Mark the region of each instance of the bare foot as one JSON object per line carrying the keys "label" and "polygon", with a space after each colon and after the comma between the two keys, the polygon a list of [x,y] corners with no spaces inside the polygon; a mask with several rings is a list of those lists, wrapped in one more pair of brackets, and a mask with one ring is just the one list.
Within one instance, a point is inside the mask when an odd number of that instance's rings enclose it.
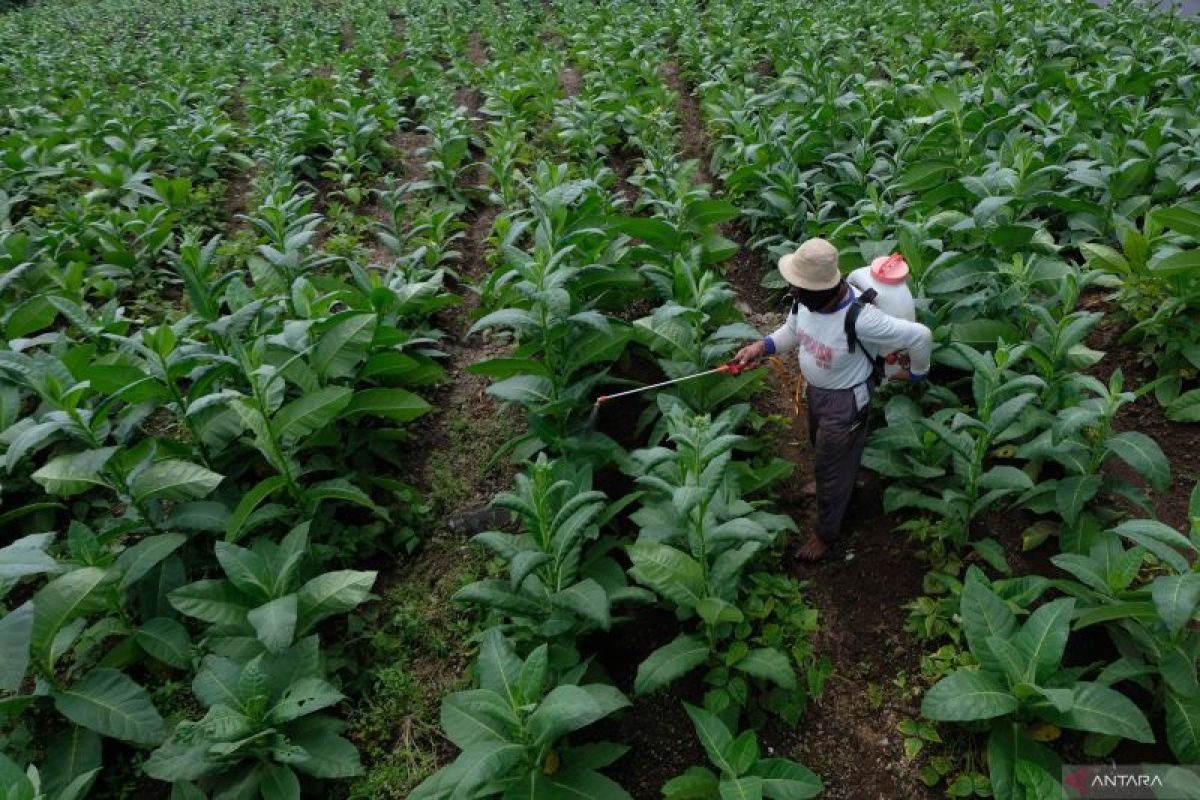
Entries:
{"label": "bare foot", "polygon": [[828,554],[829,550],[828,546],[815,534],[811,534],[808,539],[801,547],[798,554],[803,561],[813,562],[823,559]]}
{"label": "bare foot", "polygon": [[807,497],[812,497],[816,495],[816,484],[815,479],[804,484],[801,490],[802,494]]}

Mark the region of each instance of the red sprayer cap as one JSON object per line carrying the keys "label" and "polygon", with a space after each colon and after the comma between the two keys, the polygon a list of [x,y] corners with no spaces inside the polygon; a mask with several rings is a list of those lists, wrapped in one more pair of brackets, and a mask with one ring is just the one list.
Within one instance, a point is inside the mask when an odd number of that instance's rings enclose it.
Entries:
{"label": "red sprayer cap", "polygon": [[901,284],[907,279],[909,272],[908,266],[902,255],[897,252],[890,255],[877,258],[871,263],[870,271],[873,278],[885,284]]}

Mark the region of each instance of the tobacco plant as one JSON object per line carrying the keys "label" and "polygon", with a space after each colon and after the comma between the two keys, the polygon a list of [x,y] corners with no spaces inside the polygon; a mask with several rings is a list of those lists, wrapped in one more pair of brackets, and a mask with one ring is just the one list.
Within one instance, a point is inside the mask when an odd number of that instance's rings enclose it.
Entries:
{"label": "tobacco plant", "polygon": [[628,586],[624,571],[610,553],[619,545],[612,537],[602,537],[600,532],[629,505],[641,498],[637,492],[611,504],[602,492],[591,489],[591,470],[566,460],[551,461],[542,453],[526,472],[517,475],[515,490],[497,495],[492,505],[513,513],[523,530],[516,535],[494,530],[478,534],[473,541],[491,551],[507,563],[508,580],[490,579],[473,583],[454,593],[453,600],[473,602],[502,613],[508,621],[502,627],[511,639],[553,643],[550,654],[556,662],[573,652],[575,641],[592,630],[609,630],[618,612],[614,605],[654,599],[645,589]]}
{"label": "tobacco plant", "polygon": [[790,690],[797,681],[788,657],[773,647],[750,647],[744,642],[730,642],[734,626],[746,619],[740,607],[742,571],[759,551],[771,545],[780,533],[796,529],[789,518],[768,513],[742,498],[736,472],[729,469],[735,447],[744,439],[735,432],[749,411],[748,406],[733,406],[716,417],[698,416],[677,400],[659,397],[671,447],[661,446],[633,452],[627,469],[646,492],[644,504],[630,518],[640,529],[637,541],[626,546],[632,565],[630,576],[655,591],[684,618],[696,619],[694,631],[683,633],[655,651],[639,665],[634,689],[640,694],[664,687],[702,664],[724,669],[724,682],[708,694],[714,712],[735,716],[747,700],[750,679],[759,679]]}
{"label": "tobacco plant", "polygon": [[423,782],[408,796],[414,800],[486,797],[500,792],[628,798],[628,794],[609,778],[598,771],[618,760],[628,748],[603,741],[572,745],[570,735],[626,707],[630,702],[614,687],[601,684],[580,684],[585,665],[561,674],[551,669],[547,644],[539,645],[523,660],[498,630],[485,634],[475,666],[479,688],[449,694],[442,702],[442,726],[446,736],[462,751],[456,760]]}
{"label": "tobacco plant", "polygon": [[1066,666],[1061,663],[1068,643],[1075,598],[1061,598],[1047,602],[1034,610],[1022,624],[1008,605],[980,581],[968,578],[961,596],[962,625],[970,651],[980,666],[956,670],[931,687],[922,701],[921,714],[931,720],[984,724],[989,731],[988,761],[993,792],[997,798],[1041,797],[1022,772],[1022,762],[1032,762],[1052,775],[1059,775],[1059,759],[1050,749],[1028,737],[1026,722],[1040,720],[1062,727],[1146,742],[1155,741],[1148,720],[1133,702],[1101,681],[1081,680],[1088,668]]}
{"label": "tobacco plant", "polygon": [[682,800],[692,798],[765,797],[771,800],[800,800],[817,797],[825,790],[821,779],[799,763],[783,758],[763,758],[754,730],[746,730],[736,735],[716,716],[701,708],[685,703],[685,708],[692,721],[705,752],[716,771],[705,767],[691,767],[681,775],[668,781],[662,788],[666,800]]}

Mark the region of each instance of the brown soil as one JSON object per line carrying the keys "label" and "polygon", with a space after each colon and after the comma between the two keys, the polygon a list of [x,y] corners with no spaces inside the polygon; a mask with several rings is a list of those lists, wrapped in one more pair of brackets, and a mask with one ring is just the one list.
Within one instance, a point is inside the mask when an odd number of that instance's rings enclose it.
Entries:
{"label": "brown soil", "polygon": [[[398,15],[391,17],[393,32],[395,36],[398,40],[405,41],[406,22],[403,16]],[[405,50],[401,49],[389,60],[389,65],[394,67],[402,62],[406,59],[407,55]]]}
{"label": "brown soil", "polygon": [[468,47],[467,52],[467,57],[475,67],[481,67],[487,64],[489,60],[487,48],[479,34],[475,32],[468,33],[467,43]]}
{"label": "brown soil", "polygon": [[[1171,484],[1165,492],[1149,490],[1156,516],[1163,522],[1186,534],[1189,526],[1188,507],[1192,491],[1200,477],[1200,424],[1176,422],[1167,419],[1165,411],[1150,392],[1122,408],[1116,419],[1117,430],[1137,430],[1153,438],[1161,447],[1171,466]],[[1117,368],[1123,370],[1125,390],[1135,389],[1153,380],[1157,376],[1154,366],[1141,357],[1136,344],[1122,344],[1119,340],[1128,328],[1116,306],[1092,298],[1089,305],[1105,312],[1105,316],[1087,340],[1087,345],[1108,354],[1089,372],[1106,383]],[[1105,465],[1107,470],[1136,484],[1140,483],[1133,471],[1121,462],[1111,458]]]}
{"label": "brown soil", "polygon": [[633,690],[637,666],[657,648],[674,638],[680,631],[680,623],[671,612],[652,607],[641,607],[634,614],[634,618],[616,626],[608,634],[597,634],[580,642],[580,652],[595,653],[597,662],[613,683],[632,700],[632,707],[588,729],[586,740],[620,742],[630,746],[630,751],[608,771],[638,800],[656,800],[661,797],[661,786],[690,766],[707,763],[698,739],[692,735],[693,727],[681,701],[702,704],[702,669],[696,669],[667,689],[648,696],[635,696]]}
{"label": "brown soil", "polygon": [[[699,162],[698,178],[712,187],[714,195],[720,195],[720,179],[711,173],[711,144],[705,129],[700,104],[683,78],[678,62],[672,59],[663,62],[659,69],[664,81],[678,97],[676,109],[681,131],[681,138],[684,158]],[[740,218],[718,226],[719,233],[742,245],[740,250],[722,267],[726,278],[737,290],[741,299],[756,308],[764,310],[772,308],[777,295],[759,285],[766,268],[762,257],[744,245],[749,239]]]}
{"label": "brown soil", "polygon": [[[419,772],[413,754],[432,756],[439,765],[449,763],[456,754],[456,749],[442,734],[438,718],[440,699],[463,688],[472,650],[466,641],[446,652],[422,653],[420,658],[411,658],[401,665],[422,688],[423,702],[399,709],[398,715],[385,727],[368,700],[350,711],[348,736],[372,761],[372,768],[379,769],[390,763],[409,763],[403,773]],[[463,575],[471,572],[464,565],[477,564],[481,559],[477,550],[458,538],[438,533],[426,541],[419,552],[393,569],[382,570],[373,590],[387,601],[391,587],[401,587],[405,595],[427,598],[421,604],[423,624],[432,629],[453,630],[463,611],[451,604],[450,599]],[[386,639],[398,623],[388,621],[389,614],[385,612],[376,619],[378,637]],[[399,785],[398,790],[413,788]]]}
{"label": "brown soil", "polygon": [[570,97],[574,97],[578,96],[581,90],[583,81],[582,75],[578,69],[572,65],[566,65],[560,73],[559,78],[559,85],[566,96]]}
{"label": "brown soil", "polygon": [[[915,767],[904,758],[897,722],[917,712],[905,700],[887,696],[898,673],[917,674],[921,649],[903,629],[905,616],[902,605],[922,594],[922,579],[926,570],[903,535],[893,531],[902,519],[881,512],[882,479],[867,472],[844,526],[844,540],[824,562],[810,566],[794,556],[796,546],[815,528],[815,504],[799,496],[799,488],[814,475],[805,419],[795,405],[798,366],[790,359],[775,359],[772,390],[759,401],[761,411],[794,417],[791,435],[779,453],[798,464],[797,474],[790,479],[777,509],[792,516],[801,530],[785,563],[795,576],[808,582],[809,601],[818,609],[821,626],[814,640],[818,653],[829,656],[835,673],[800,723],[801,736],[780,743],[783,754],[801,761],[825,780],[827,800],[889,800],[933,797],[920,781]],[[711,153],[698,101],[683,81],[677,61],[667,60],[660,68],[664,80],[676,94],[684,157],[700,161],[699,179],[716,186],[708,166]],[[752,301],[760,311],[767,311],[769,293],[759,285],[762,271],[758,258],[743,248],[725,276],[744,302]],[[750,316],[750,322],[766,332],[776,326],[782,315]],[[740,225],[725,225],[720,233],[740,243],[745,242]],[[884,704],[873,708],[868,692],[868,683],[884,690]]]}
{"label": "brown soil", "polygon": [[400,162],[401,171],[404,177],[412,181],[420,181],[428,179],[430,174],[427,164],[426,150],[429,145],[429,135],[423,131],[410,130],[396,133],[388,142],[393,147]]}
{"label": "brown soil", "polygon": [[610,150],[608,160],[609,165],[617,179],[617,188],[624,200],[626,213],[631,213],[640,194],[640,189],[629,181],[639,160],[638,154],[627,149],[623,142]]}
{"label": "brown soil", "polygon": [[[905,614],[901,606],[922,594],[922,579],[927,567],[916,557],[905,535],[895,530],[903,518],[882,512],[883,478],[865,471],[844,527],[844,539],[827,560],[812,566],[794,557],[796,547],[815,527],[815,503],[801,495],[800,488],[814,476],[805,415],[795,413],[795,390],[799,368],[790,358],[773,360],[768,392],[759,397],[759,412],[793,417],[791,433],[778,447],[779,455],[795,462],[799,468],[782,489],[777,509],[791,516],[801,529],[784,561],[790,573],[807,583],[808,600],[819,612],[820,628],[813,639],[818,653],[829,657],[835,673],[803,718],[791,743],[781,741],[782,753],[803,763],[825,780],[827,800],[915,800],[932,796],[917,777],[915,766],[905,760],[897,723],[916,714],[916,709],[895,690],[892,682],[899,674],[918,675],[921,649],[904,630]],[[766,330],[782,318],[781,313],[751,318],[751,322]],[[882,706],[874,708],[868,693],[868,683],[883,689]]]}
{"label": "brown soil", "polygon": [[491,250],[489,242],[495,220],[500,210],[498,206],[487,204],[477,211],[468,224],[465,240],[463,244],[461,265],[463,274],[476,278],[485,275],[489,270],[487,257]]}
{"label": "brown soil", "polygon": [[786,309],[786,297],[778,290],[767,289],[761,285],[762,278],[770,269],[771,265],[765,255],[754,251],[744,245],[749,238],[742,221],[739,219],[722,226],[722,234],[732,240],[743,244],[743,248],[722,266],[725,279],[737,289],[741,299],[757,309],[777,311]]}
{"label": "brown soil", "polygon": [[252,186],[252,177],[250,173],[244,172],[236,172],[229,177],[222,203],[224,217],[227,221],[225,232],[226,237],[230,238],[247,225],[245,220],[239,219],[239,215],[247,214],[247,204]]}
{"label": "brown soil", "polygon": [[709,169],[709,163],[711,156],[709,140],[706,133],[699,103],[683,79],[680,66],[676,60],[670,59],[660,64],[660,73],[664,81],[671,90],[677,94],[677,114],[680,123],[682,147],[684,158],[699,161],[699,177],[703,183],[714,185],[714,181]]}

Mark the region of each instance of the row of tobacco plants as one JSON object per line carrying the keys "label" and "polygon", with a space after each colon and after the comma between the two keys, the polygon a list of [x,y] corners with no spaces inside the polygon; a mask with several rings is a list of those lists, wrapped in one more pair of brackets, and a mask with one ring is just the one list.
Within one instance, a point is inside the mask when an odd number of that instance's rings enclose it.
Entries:
{"label": "row of tobacco plants", "polygon": [[[377,573],[358,569],[377,557],[402,555],[417,546],[422,503],[404,480],[406,424],[432,410],[418,392],[442,378],[435,313],[457,301],[443,286],[455,263],[454,238],[465,208],[457,177],[466,153],[466,120],[452,93],[466,41],[421,5],[358,0],[332,5],[209,0],[170,8],[152,3],[45,4],[0,18],[0,209],[0,598],[0,779],[9,797],[62,800],[137,790],[180,798],[299,798],[302,785],[361,774],[360,759],[337,712],[356,667],[341,655],[346,615],[369,598]],[[421,126],[429,145],[418,154],[400,153],[389,141]]]}
{"label": "row of tobacco plants", "polygon": [[[895,250],[906,256],[922,319],[936,332],[934,385],[919,395],[893,392],[882,399],[883,423],[870,439],[865,464],[890,479],[883,506],[915,514],[903,527],[929,563],[924,596],[910,604],[909,630],[937,650],[924,659],[923,717],[972,732],[965,754],[949,755],[934,727],[913,720],[902,725],[906,750],[930,787],[943,783],[951,796],[1057,798],[1062,761],[1122,760],[1123,742],[1157,743],[1156,757],[1188,765],[1200,762],[1200,635],[1195,622],[1200,593],[1200,490],[1192,494],[1189,525],[1180,530],[1154,519],[1149,489],[1165,492],[1172,484],[1170,464],[1156,441],[1117,419],[1127,405],[1161,403],[1172,421],[1199,420],[1200,205],[1191,199],[1200,183],[1198,92],[1194,79],[1200,35],[1194,23],[1131,8],[1099,9],[1082,4],[960,2],[927,6],[848,0],[806,5],[759,0],[750,2],[670,3],[673,32],[716,142],[713,163],[758,249],[773,255],[812,235],[838,244],[848,269]],[[1096,299],[1126,328],[1120,342],[1151,375],[1140,385],[1087,343],[1103,316]],[[1046,574],[1014,574],[1012,551],[1047,550]],[[1171,777],[1194,794],[1196,776],[1178,769]],[[1029,526],[1006,534],[1001,512]]]}
{"label": "row of tobacco plants", "polygon": [[[475,363],[470,370],[491,379],[489,395],[524,409],[528,425],[495,454],[521,463],[513,488],[495,497],[494,505],[510,513],[512,525],[478,534],[472,542],[493,557],[493,575],[460,588],[453,600],[482,610],[485,622],[469,688],[444,698],[441,718],[445,736],[461,750],[456,759],[414,789],[411,798],[460,798],[512,794],[628,797],[616,780],[627,745],[598,740],[586,728],[695,673],[704,689],[686,691],[686,708],[709,763],[693,765],[661,788],[668,797],[764,796],[778,799],[814,797],[823,789],[820,779],[802,765],[760,750],[754,728],[770,713],[795,721],[803,707],[805,678],[814,661],[805,635],[816,623],[793,582],[755,567],[795,524],[769,511],[762,492],[789,467],[760,453],[746,396],[762,377],[755,374],[685,384],[678,390],[597,412],[593,398],[625,383],[629,374],[678,376],[719,365],[756,332],[745,324],[716,268],[738,249],[715,228],[737,216],[737,208],[694,180],[698,165],[681,160],[674,94],[663,85],[664,29],[633,3],[598,8],[556,3],[554,33],[544,45],[545,22],[514,1],[481,25],[492,62],[481,77],[492,200],[503,208],[494,225],[491,268],[477,284],[484,309],[472,328],[512,343],[507,354]],[[678,631],[639,663],[631,686],[616,686],[596,656],[617,630],[656,604],[678,620]],[[565,93],[556,80],[568,67],[577,71],[578,92]]]}

